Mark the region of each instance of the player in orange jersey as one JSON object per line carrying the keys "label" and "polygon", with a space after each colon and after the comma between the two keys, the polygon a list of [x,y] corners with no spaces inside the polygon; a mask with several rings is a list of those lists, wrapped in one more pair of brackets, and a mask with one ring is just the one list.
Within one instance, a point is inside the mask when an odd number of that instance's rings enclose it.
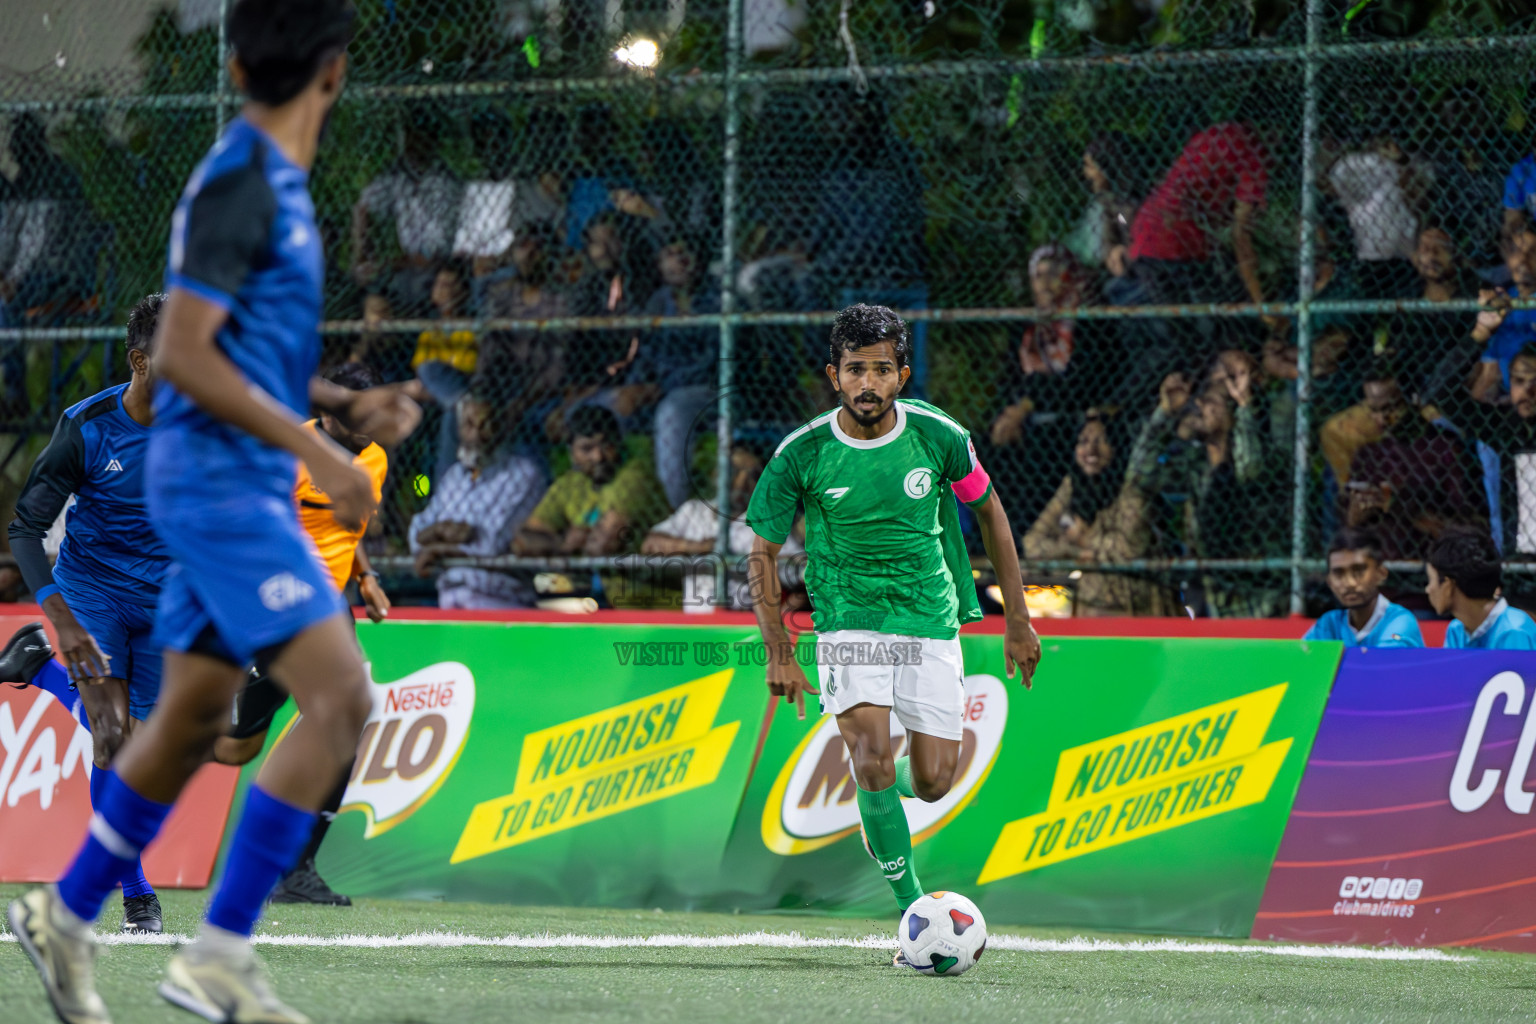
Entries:
{"label": "player in orange jersey", "polygon": [[[363,545],[367,522],[354,529],[337,522],[329,496],[317,488],[306,466],[301,463],[294,495],[300,521],[340,591],[355,579],[370,620],[382,623],[392,606],[367,558]],[[242,765],[254,759],[263,749],[272,720],[289,696],[257,663],[236,705],[233,724],[228,735],[216,741],[214,757],[221,764]],[[350,906],[349,898],[333,891],[316,871],[315,856],[339,808],[352,773],[349,768],[321,810],[307,846],[295,867],[285,876],[271,896],[273,902]],[[366,435],[353,433],[332,416],[324,414],[309,424],[354,454],[354,463],[369,475],[376,500],[380,499],[388,465],[387,453]],[[362,363],[343,363],[320,374],[323,380],[355,392],[381,385],[376,372]]]}

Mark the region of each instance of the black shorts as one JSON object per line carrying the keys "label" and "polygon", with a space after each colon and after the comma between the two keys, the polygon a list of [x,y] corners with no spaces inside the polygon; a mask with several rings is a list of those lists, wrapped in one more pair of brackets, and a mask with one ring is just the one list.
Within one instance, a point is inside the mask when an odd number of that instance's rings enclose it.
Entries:
{"label": "black shorts", "polygon": [[[268,672],[269,657],[259,656],[255,664],[248,672],[246,683],[235,703],[231,726],[226,735],[235,739],[247,739],[267,732],[276,714],[290,698],[288,692],[275,681]],[[270,657],[276,657],[280,649],[270,652]]]}
{"label": "black shorts", "polygon": [[268,675],[253,667],[249,672],[245,686],[236,701],[231,726],[227,734],[234,739],[247,739],[267,732],[277,711],[289,700],[289,694]]}

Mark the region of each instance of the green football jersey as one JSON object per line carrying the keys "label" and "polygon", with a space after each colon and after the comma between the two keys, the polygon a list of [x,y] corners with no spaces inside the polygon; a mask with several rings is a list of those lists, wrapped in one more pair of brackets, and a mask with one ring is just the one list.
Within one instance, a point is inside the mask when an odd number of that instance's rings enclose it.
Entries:
{"label": "green football jersey", "polygon": [[758,535],[775,544],[784,542],[800,505],[805,509],[806,584],[815,606],[814,626],[818,633],[850,628],[937,639],[954,638],[962,622],[981,618],[968,559],[960,533],[956,498],[978,508],[991,494],[991,483],[977,461],[968,432],[940,409],[918,400],[898,399],[893,430],[876,440],[853,439],[837,423],[837,409],[817,417],[783,439],[751,497],[746,521]]}

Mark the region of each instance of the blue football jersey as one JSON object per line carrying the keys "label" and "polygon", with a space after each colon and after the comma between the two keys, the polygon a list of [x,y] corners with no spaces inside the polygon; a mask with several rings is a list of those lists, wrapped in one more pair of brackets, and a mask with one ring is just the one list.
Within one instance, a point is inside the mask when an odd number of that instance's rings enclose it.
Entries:
{"label": "blue football jersey", "polygon": [[1335,609],[1324,614],[1305,635],[1306,640],[1339,640],[1350,646],[1373,648],[1423,648],[1425,644],[1416,619],[1410,611],[1378,595],[1375,609],[1364,630],[1357,633],[1350,624],[1347,609]]}
{"label": "blue football jersey", "polygon": [[[309,416],[309,383],[318,366],[320,347],[318,327],[322,311],[323,255],[305,170],[290,162],[270,139],[244,119],[235,119],[194,172],[173,214],[166,289],[182,289],[229,311],[217,337],[217,345],[251,383],[299,416]],[[204,505],[257,491],[273,495],[291,495],[297,469],[293,455],[212,418],[169,385],[161,385],[156,397],[148,480],[151,507],[185,500]]]}
{"label": "blue football jersey", "polygon": [[[69,597],[86,587],[133,604],[154,606],[167,570],[169,556],[152,527],[146,510],[144,470],[149,428],[134,421],[123,407],[127,383],[107,390],[68,408],[60,419],[49,444],[33,465],[9,530],[13,551],[29,587],[40,601],[56,585]],[[77,501],[66,518],[66,535],[51,571],[41,543],[72,493]]]}
{"label": "blue football jersey", "polygon": [[1470,637],[1460,620],[1452,620],[1447,629],[1444,647],[1450,649],[1536,650],[1536,622],[1525,612],[1511,607],[1501,598],[1491,609],[1488,616]]}

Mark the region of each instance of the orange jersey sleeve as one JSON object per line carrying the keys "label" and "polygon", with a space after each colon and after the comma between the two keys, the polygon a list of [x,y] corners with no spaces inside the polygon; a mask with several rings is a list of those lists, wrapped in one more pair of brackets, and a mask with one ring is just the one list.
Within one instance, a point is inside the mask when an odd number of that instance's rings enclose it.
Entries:
{"label": "orange jersey sleeve", "polygon": [[[366,530],[366,522],[359,530],[347,530],[335,520],[330,497],[315,486],[307,466],[301,462],[294,496],[300,522],[315,544],[338,589],[344,589],[351,578],[356,549]],[[354,458],[354,463],[367,472],[373,485],[375,499],[380,501],[388,464],[387,455],[379,445],[371,444]]]}

